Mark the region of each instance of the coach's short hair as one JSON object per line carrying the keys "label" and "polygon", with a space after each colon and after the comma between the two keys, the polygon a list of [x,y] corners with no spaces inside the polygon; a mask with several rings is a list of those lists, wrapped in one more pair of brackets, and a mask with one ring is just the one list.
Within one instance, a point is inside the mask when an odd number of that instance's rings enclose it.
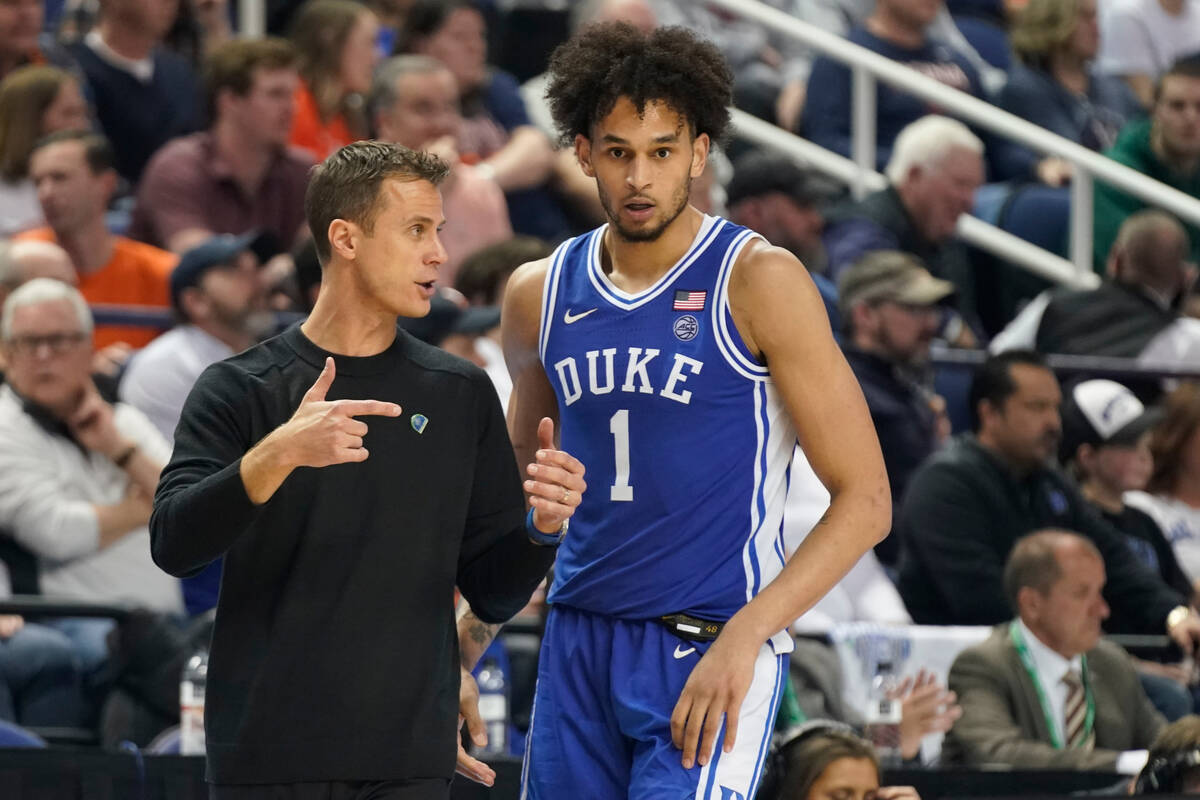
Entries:
{"label": "coach's short hair", "polygon": [[356,223],[366,234],[371,234],[379,211],[380,190],[385,180],[427,181],[437,187],[446,176],[450,168],[437,156],[424,152],[414,151],[399,144],[372,140],[353,143],[337,150],[322,163],[313,168],[305,196],[305,212],[320,262],[324,265],[330,257],[331,250],[328,234],[329,225],[337,218]]}

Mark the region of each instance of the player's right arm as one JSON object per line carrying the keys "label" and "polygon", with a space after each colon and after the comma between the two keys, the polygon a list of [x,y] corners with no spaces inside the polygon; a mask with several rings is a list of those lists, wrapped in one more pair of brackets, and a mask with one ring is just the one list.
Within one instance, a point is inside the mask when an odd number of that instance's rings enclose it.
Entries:
{"label": "player's right arm", "polygon": [[513,386],[508,408],[508,427],[519,469],[535,462],[538,446],[538,427],[542,418],[549,417],[558,429],[558,408],[555,394],[540,360],[538,348],[543,288],[551,259],[547,258],[525,264],[513,273],[508,282],[502,310],[502,346]]}
{"label": "player's right arm", "polygon": [[152,558],[167,573],[179,576],[190,575],[222,555],[255,520],[259,511],[296,467],[318,467],[367,459],[361,440],[368,426],[355,416],[368,415],[396,416],[401,412],[397,404],[371,400],[324,400],[335,374],[333,359],[328,359],[324,370],[305,395],[291,418],[251,447],[240,398],[244,397],[229,366],[217,364],[204,372],[186,401],[176,433],[175,450],[158,483],[150,526]]}

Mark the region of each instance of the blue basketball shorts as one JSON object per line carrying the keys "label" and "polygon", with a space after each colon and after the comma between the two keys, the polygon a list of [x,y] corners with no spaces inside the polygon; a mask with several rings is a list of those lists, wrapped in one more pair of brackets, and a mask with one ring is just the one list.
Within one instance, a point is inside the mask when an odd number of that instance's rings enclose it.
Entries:
{"label": "blue basketball shorts", "polygon": [[690,673],[710,645],[681,639],[656,622],[621,620],[556,605],[550,613],[539,659],[538,679],[522,777],[521,800],[751,800],[759,784],[787,669],[787,654],[777,655],[769,642],[757,654],[753,683],[741,707],[736,745],[731,753],[722,752],[724,726],[708,765],[682,768],[682,752],[671,742],[670,717]]}

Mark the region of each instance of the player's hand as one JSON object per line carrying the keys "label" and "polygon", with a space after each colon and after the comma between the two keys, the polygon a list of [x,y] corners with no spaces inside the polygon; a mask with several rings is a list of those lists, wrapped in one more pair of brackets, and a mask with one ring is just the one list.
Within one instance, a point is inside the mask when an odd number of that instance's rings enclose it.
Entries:
{"label": "player's hand", "polygon": [[902,682],[895,695],[902,703],[902,716],[900,725],[901,753],[906,760],[919,755],[921,741],[927,735],[947,732],[963,712],[957,701],[956,693],[946,690],[932,674],[921,668],[915,679],[909,678]]}
{"label": "player's hand", "polygon": [[723,717],[725,723],[724,752],[731,752],[736,741],[740,709],[753,680],[754,664],[763,642],[747,640],[728,624],[697,664],[688,679],[671,716],[670,723],[673,744],[682,750],[682,766],[688,770],[695,764],[706,765],[711,758]]}
{"label": "player's hand", "polygon": [[[468,733],[474,744],[481,747],[487,744],[486,728],[478,711],[479,692],[476,682],[468,669],[462,668],[461,673],[459,711],[459,728],[466,721]],[[491,767],[469,755],[464,747],[460,736],[458,740],[458,747],[456,773],[473,781],[491,787],[495,782],[495,772]]]}
{"label": "player's hand", "polygon": [[571,517],[580,503],[587,485],[584,479],[585,469],[582,463],[568,453],[554,449],[554,422],[547,417],[541,420],[538,427],[539,449],[534,463],[527,466],[527,472],[530,478],[524,482],[524,488],[530,497],[530,503],[534,510],[533,521],[538,530],[548,534],[556,533],[565,521]]}
{"label": "player's hand", "polygon": [[292,418],[273,433],[272,437],[288,448],[292,465],[297,466],[322,467],[340,463],[365,461],[370,453],[363,447],[363,439],[368,431],[368,425],[355,417],[374,415],[394,417],[401,413],[401,407],[394,403],[372,400],[348,400],[326,401],[326,395],[335,378],[336,371],[333,357],[329,357],[316,381],[306,393]]}

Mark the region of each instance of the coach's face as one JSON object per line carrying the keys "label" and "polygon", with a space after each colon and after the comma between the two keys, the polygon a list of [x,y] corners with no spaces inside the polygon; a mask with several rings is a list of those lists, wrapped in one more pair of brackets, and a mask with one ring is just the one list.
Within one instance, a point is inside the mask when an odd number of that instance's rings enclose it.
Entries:
{"label": "coach's face", "polygon": [[354,262],[352,274],[359,283],[359,295],[364,303],[377,306],[372,311],[406,317],[422,317],[428,314],[440,266],[448,259],[438,233],[443,221],[441,192],[427,180],[402,180],[391,178],[383,181],[379,191],[373,224],[365,227],[347,223],[340,253]]}
{"label": "coach's face", "polygon": [[710,142],[706,133],[693,137],[684,118],[660,100],[648,102],[640,113],[628,98],[620,97],[611,112],[594,126],[592,138],[576,136],[576,153],[584,173],[596,179],[600,199],[610,223],[617,234],[629,241],[654,241],[686,207],[692,180],[703,175]]}

